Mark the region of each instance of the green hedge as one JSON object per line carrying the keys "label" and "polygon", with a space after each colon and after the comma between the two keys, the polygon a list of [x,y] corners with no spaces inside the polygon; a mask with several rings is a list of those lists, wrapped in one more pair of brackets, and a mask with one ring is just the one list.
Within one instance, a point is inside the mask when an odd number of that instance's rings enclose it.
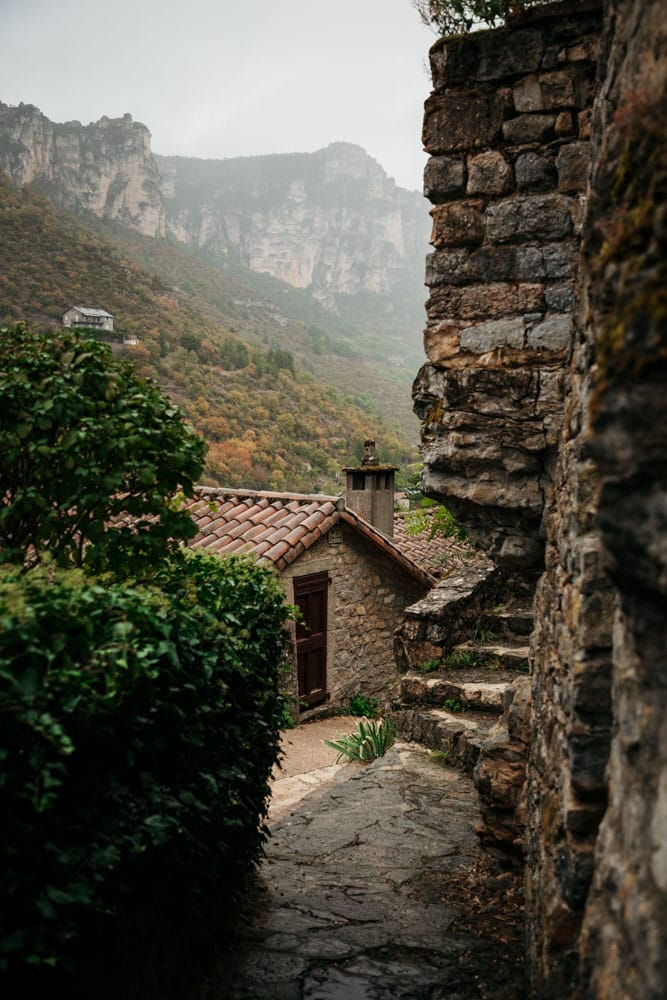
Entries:
{"label": "green hedge", "polygon": [[86,577],[79,571],[3,569],[0,578],[0,792],[3,821],[2,866],[2,960],[6,968],[67,963],[76,971],[82,951],[129,935],[158,921],[176,928],[199,927],[233,902],[245,875],[261,857],[268,777],[278,754],[279,680],[287,612],[278,578],[249,561],[182,553],[148,587]]}

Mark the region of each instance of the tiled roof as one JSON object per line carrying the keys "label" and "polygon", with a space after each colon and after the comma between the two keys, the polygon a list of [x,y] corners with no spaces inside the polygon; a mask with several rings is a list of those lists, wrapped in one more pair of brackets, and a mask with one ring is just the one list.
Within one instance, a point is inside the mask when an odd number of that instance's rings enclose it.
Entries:
{"label": "tiled roof", "polygon": [[339,519],[343,501],[338,497],[220,489],[201,487],[196,490],[195,497],[185,505],[199,530],[190,546],[221,554],[248,552],[275,565],[281,571],[330,529]]}
{"label": "tiled roof", "polygon": [[345,509],[343,497],[281,493],[199,487],[194,498],[186,502],[185,507],[197,526],[197,534],[190,543],[191,547],[221,554],[248,552],[275,565],[278,570],[283,570],[338,522],[342,520],[400,565],[407,572],[429,587],[435,582],[434,576],[389,539],[358,515]]}
{"label": "tiled roof", "polygon": [[421,567],[435,577],[441,577],[475,558],[475,553],[467,543],[437,535],[430,539],[428,531],[415,535],[407,533],[404,513],[397,513],[394,519],[394,542],[400,549],[404,553]]}

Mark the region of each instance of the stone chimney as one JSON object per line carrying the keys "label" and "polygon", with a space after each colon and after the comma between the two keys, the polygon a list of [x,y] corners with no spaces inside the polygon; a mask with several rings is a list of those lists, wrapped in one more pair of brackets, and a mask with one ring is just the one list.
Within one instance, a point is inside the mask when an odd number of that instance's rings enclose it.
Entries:
{"label": "stone chimney", "polygon": [[394,477],[397,466],[381,465],[376,455],[375,440],[369,439],[364,442],[364,454],[359,466],[345,468],[346,478],[345,504],[348,509],[358,514],[388,537],[393,537],[394,509]]}

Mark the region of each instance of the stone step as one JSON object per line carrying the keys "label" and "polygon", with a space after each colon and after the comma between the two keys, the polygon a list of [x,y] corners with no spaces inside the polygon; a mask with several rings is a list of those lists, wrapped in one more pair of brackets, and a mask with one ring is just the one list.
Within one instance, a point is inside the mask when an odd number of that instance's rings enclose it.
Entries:
{"label": "stone step", "polygon": [[456,666],[464,665],[461,660],[469,658],[470,662],[465,665],[469,667],[479,666],[488,669],[492,664],[501,669],[516,671],[527,673],[529,669],[529,660],[530,648],[528,644],[518,641],[502,640],[484,642],[468,641],[455,646],[453,651],[459,661]]}
{"label": "stone step", "polygon": [[400,699],[402,704],[413,705],[430,705],[448,709],[446,702],[454,703],[474,712],[481,712],[500,715],[504,710],[508,690],[512,689],[513,676],[505,674],[492,680],[471,680],[468,672],[447,671],[447,672],[426,674],[414,672],[404,675],[401,680]]}
{"label": "stone step", "polygon": [[498,637],[505,637],[530,636],[534,626],[534,616],[531,608],[509,608],[505,609],[485,612],[480,618],[479,627],[482,633],[486,632]]}
{"label": "stone step", "polygon": [[477,713],[455,713],[443,709],[429,708],[403,708],[393,710],[392,715],[399,736],[404,740],[416,742],[433,750],[438,750],[446,754],[447,763],[460,767],[467,773],[472,775],[482,747],[488,739],[496,724],[495,717]]}

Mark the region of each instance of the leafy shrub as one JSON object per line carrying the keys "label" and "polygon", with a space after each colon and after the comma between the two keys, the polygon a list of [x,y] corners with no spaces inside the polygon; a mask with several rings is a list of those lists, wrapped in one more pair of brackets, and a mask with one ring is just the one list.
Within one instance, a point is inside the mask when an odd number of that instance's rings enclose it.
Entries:
{"label": "leafy shrub", "polygon": [[457,650],[455,649],[442,658],[441,663],[442,669],[459,669],[474,668],[480,665],[478,658],[473,650],[463,649]]}
{"label": "leafy shrub", "polygon": [[468,31],[476,24],[484,23],[488,26],[493,26],[511,14],[546,0],[413,0],[413,4],[425,24],[434,26],[441,34],[450,35]]}
{"label": "leafy shrub", "polygon": [[464,713],[468,711],[469,705],[466,699],[454,698],[444,699],[442,707],[443,709],[452,713]]}
{"label": "leafy shrub", "polygon": [[413,536],[426,534],[429,540],[438,537],[454,538],[459,541],[465,541],[467,537],[465,530],[454,518],[448,509],[443,505],[429,498],[423,498],[416,509],[410,511],[405,518],[405,527],[408,534]]}
{"label": "leafy shrub", "polygon": [[358,692],[350,698],[345,709],[345,713],[356,717],[375,718],[379,714],[380,706],[380,700],[377,698],[373,698],[365,695],[360,692]]}
{"label": "leafy shrub", "polygon": [[443,665],[443,661],[440,659],[432,659],[419,664],[419,669],[423,672],[428,673],[437,671],[441,669]]}
{"label": "leafy shrub", "polygon": [[[113,963],[113,942],[121,933],[144,941],[157,917],[174,928],[201,927],[234,901],[245,874],[258,861],[267,832],[264,823],[269,775],[278,755],[277,728],[282,706],[277,684],[287,611],[278,579],[248,560],[183,553],[161,568],[150,587],[86,577],[78,570],[4,568],[0,574],[0,789],[4,834],[0,853],[2,872],[2,960],[4,967],[68,963],[75,969],[90,945],[97,962]],[[127,958],[125,948],[115,948],[119,963]]]}
{"label": "leafy shrub", "polygon": [[395,736],[395,728],[390,719],[370,720],[363,718],[359,722],[357,730],[350,734],[341,734],[336,741],[323,740],[323,742],[338,752],[337,762],[344,758],[369,762],[384,754],[389,747],[393,744]]}
{"label": "leafy shrub", "polygon": [[[181,413],[154,383],[138,376],[129,362],[113,359],[110,348],[74,330],[32,331],[21,324],[0,332],[0,480],[4,499],[0,508],[0,561],[38,560],[46,549],[57,562],[81,564],[84,560],[99,568],[123,571],[139,559],[151,563],[195,533],[191,519],[170,501],[179,489],[191,495],[193,484],[202,471],[206,443],[184,423]],[[127,513],[133,519],[131,524],[117,518]]]}

